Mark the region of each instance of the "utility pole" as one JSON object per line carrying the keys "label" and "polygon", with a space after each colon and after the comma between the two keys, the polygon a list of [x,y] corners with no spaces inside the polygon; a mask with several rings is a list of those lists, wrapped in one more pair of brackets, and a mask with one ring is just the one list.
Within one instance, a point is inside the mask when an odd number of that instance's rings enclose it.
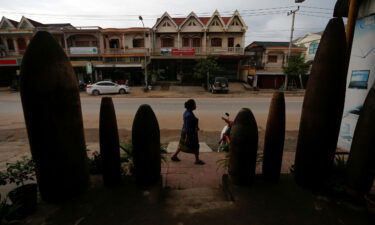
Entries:
{"label": "utility pole", "polygon": [[[291,55],[291,51],[293,36],[294,29],[295,15],[296,12],[299,11],[299,7],[300,9],[299,5],[296,10],[291,10],[291,11],[287,13],[287,17],[288,16],[292,14],[292,24],[290,38],[289,46],[288,50],[287,59],[287,63],[288,63],[290,55]],[[285,91],[288,87],[288,75],[286,75],[285,80]]]}
{"label": "utility pole", "polygon": [[145,50],[144,61],[144,65],[145,75],[144,73],[145,79],[145,90],[148,90],[148,84],[147,67],[147,58],[146,53],[147,55],[146,46],[146,32],[142,16],[139,16],[139,19],[142,23],[144,31],[144,46]]}

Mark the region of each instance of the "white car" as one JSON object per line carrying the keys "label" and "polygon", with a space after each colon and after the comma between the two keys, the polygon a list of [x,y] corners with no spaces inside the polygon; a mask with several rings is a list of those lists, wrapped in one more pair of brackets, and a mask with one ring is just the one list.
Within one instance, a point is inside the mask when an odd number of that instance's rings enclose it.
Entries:
{"label": "white car", "polygon": [[129,92],[129,87],[126,85],[121,85],[114,83],[110,81],[102,81],[92,84],[90,84],[86,86],[86,90],[88,94],[91,94],[96,96],[100,94],[107,94],[114,93],[125,94]]}

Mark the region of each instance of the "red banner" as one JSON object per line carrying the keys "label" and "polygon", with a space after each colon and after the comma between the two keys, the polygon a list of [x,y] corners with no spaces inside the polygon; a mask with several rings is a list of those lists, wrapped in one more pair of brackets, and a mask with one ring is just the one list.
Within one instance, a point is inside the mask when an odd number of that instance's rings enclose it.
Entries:
{"label": "red banner", "polygon": [[0,58],[0,65],[17,65],[17,60],[15,59],[7,59],[1,60]]}
{"label": "red banner", "polygon": [[195,49],[172,49],[172,56],[194,56],[195,54]]}

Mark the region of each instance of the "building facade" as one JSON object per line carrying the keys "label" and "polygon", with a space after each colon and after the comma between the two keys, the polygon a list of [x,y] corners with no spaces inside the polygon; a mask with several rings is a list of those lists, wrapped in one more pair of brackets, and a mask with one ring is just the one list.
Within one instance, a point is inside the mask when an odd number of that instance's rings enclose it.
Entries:
{"label": "building facade", "polygon": [[233,80],[238,80],[240,73],[240,62],[244,55],[245,34],[247,27],[237,10],[229,17],[222,17],[216,10],[211,17],[199,17],[193,12],[186,17],[180,18],[172,18],[166,11],[156,22],[152,29],[148,28],[129,28],[121,29],[117,28],[85,27],[75,27],[70,24],[44,24],[24,17],[18,22],[3,17],[0,23],[0,86],[8,86],[18,79],[19,71],[24,51],[35,33],[39,31],[49,31],[67,54],[75,71],[79,81],[85,83],[108,79],[115,81],[127,80],[132,84],[144,84],[145,70],[147,66],[150,81],[161,80],[175,81],[180,79],[188,83],[194,80],[193,75],[193,68],[199,59],[205,58],[211,55],[217,56],[218,62],[222,70],[213,76],[224,76]]}
{"label": "building facade", "polygon": [[[285,76],[281,67],[286,65],[288,56],[289,42],[265,42],[255,41],[248,45],[245,50],[245,54],[247,58],[242,66],[242,70],[246,71],[247,82],[255,88],[277,89],[283,86],[285,80]],[[292,45],[291,50],[291,56],[298,55],[303,55],[307,48],[303,47],[299,47],[295,45]],[[291,81],[292,86],[298,86],[298,82],[294,81]]]}
{"label": "building facade", "polygon": [[18,80],[19,71],[24,51],[35,33],[38,31],[48,31],[56,40],[67,54],[76,73],[78,80],[85,83],[106,79],[110,79],[114,81],[121,80],[128,80],[135,84],[139,84],[143,82],[143,74],[145,62],[149,62],[150,50],[151,44],[149,28],[105,29],[98,27],[75,27],[70,24],[43,24],[24,17],[18,22],[3,17],[0,23],[0,86],[9,86]]}
{"label": "building facade", "polygon": [[316,52],[318,48],[322,34],[324,32],[318,32],[316,33],[310,33],[303,36],[293,41],[293,44],[300,47],[304,47],[306,48],[305,55],[305,61],[308,62],[313,62],[315,57]]}
{"label": "building facade", "polygon": [[211,17],[198,17],[193,11],[187,17],[179,18],[173,18],[166,12],[162,17],[158,19],[152,30],[153,34],[152,39],[152,49],[151,58],[152,66],[151,70],[159,74],[166,79],[171,80],[175,80],[182,79],[183,82],[190,82],[193,77],[193,68],[197,61],[210,55],[217,56],[219,64],[222,70],[219,74],[214,74],[217,76],[225,76],[230,79],[238,80],[239,76],[239,61],[243,58],[245,37],[247,27],[240,15],[236,10],[231,17],[222,17],[218,11],[215,11]]}

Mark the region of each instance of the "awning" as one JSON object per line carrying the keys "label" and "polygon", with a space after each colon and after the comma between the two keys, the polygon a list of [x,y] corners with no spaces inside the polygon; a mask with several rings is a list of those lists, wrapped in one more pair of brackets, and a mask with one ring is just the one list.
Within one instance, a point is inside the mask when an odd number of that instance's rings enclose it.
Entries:
{"label": "awning", "polygon": [[97,64],[99,65],[95,65],[95,67],[102,68],[106,67],[106,68],[110,67],[108,68],[125,68],[138,67],[142,67],[142,64]]}

